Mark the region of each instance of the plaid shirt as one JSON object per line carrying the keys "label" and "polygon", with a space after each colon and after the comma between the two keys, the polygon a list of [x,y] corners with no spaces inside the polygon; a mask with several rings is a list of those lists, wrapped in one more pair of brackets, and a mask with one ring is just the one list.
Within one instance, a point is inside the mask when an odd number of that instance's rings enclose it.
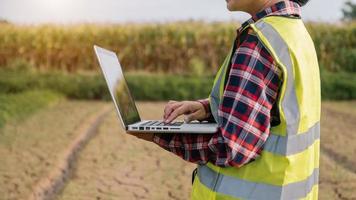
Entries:
{"label": "plaid shirt", "polygon": [[[278,119],[278,115],[274,111],[274,106],[282,80],[282,74],[271,55],[248,25],[260,19],[269,15],[293,16],[300,17],[300,8],[298,3],[288,2],[280,2],[258,13],[243,24],[241,28],[237,31],[237,37],[233,56],[231,62],[228,79],[226,83],[222,101],[218,111],[218,116],[222,118],[222,122],[217,133],[213,135],[179,134],[159,134],[155,135],[153,141],[163,148],[177,155],[187,161],[199,164],[203,164],[210,162],[218,166],[225,167],[229,166],[240,167],[249,162],[257,158],[261,153],[264,144],[270,134],[269,130],[274,118]],[[209,100],[199,100],[205,107],[209,112]]]}

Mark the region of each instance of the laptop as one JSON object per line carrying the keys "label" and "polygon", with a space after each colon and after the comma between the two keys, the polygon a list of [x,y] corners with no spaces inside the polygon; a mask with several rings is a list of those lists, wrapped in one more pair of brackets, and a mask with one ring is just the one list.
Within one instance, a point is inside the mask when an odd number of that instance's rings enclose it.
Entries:
{"label": "laptop", "polygon": [[151,133],[149,132],[160,133],[181,133],[212,134],[218,131],[218,125],[215,123],[202,122],[194,121],[189,123],[181,122],[174,122],[166,124],[161,120],[142,120],[136,107],[134,99],[130,92],[129,88],[125,79],[123,73],[118,57],[115,53],[106,49],[94,45],[94,49],[104,76],[115,107],[119,118],[124,128],[127,132],[144,132]]}

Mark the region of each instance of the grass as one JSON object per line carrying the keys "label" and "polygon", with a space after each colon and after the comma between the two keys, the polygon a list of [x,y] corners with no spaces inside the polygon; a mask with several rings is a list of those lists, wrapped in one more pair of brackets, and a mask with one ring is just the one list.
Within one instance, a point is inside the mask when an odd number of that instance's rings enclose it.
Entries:
{"label": "grass", "polygon": [[323,71],[322,71],[321,75],[322,97],[325,101],[326,99],[331,100],[349,100],[356,99],[356,73],[341,73],[343,72],[338,73],[334,73]]}
{"label": "grass", "polygon": [[[78,73],[48,72],[44,73],[40,72],[32,72],[28,70],[0,70],[0,93],[17,93],[29,90],[40,89],[52,90],[65,96],[71,99],[80,99],[109,100],[110,96],[103,76],[98,73]],[[132,93],[136,100],[145,100],[156,101],[174,99],[178,100],[189,99],[197,99],[206,98],[210,92],[210,89],[213,83],[212,77],[207,77],[179,76],[171,74],[159,74],[137,73],[127,73],[125,75]]]}
{"label": "grass", "polygon": [[[32,90],[50,90],[60,94],[70,99],[89,100],[109,100],[110,96],[103,76],[99,73],[69,73],[57,71],[49,72],[40,72],[32,68],[27,64],[19,64],[15,69],[9,68],[0,69],[0,94],[14,94]],[[128,84],[133,95],[136,100],[149,101],[158,101],[174,99],[175,100],[192,100],[205,98],[209,95],[213,82],[213,76],[193,76],[169,74],[156,74],[141,72],[130,72],[125,74]],[[347,100],[356,99],[356,73],[331,73],[323,70],[321,74],[322,98],[325,100]]]}
{"label": "grass", "polygon": [[10,120],[20,120],[24,118],[38,110],[47,106],[62,97],[60,94],[51,91],[45,90],[34,90],[32,91],[25,91],[21,93],[13,94],[0,94],[0,131],[4,124]]}

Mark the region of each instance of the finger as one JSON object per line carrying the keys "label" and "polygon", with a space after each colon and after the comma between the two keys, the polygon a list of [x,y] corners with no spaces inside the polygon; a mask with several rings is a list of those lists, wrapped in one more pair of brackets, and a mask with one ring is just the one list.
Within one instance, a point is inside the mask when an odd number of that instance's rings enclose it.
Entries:
{"label": "finger", "polygon": [[172,104],[178,102],[178,101],[173,100],[169,100],[168,104]]}
{"label": "finger", "polygon": [[[167,120],[167,119],[171,114],[172,113],[177,109],[178,109],[183,106],[184,106],[184,108],[183,112],[178,114],[178,115],[177,117],[176,115],[172,121],[179,116],[183,114],[189,114],[193,112],[195,112],[196,108],[195,110],[194,107],[189,102],[185,101],[181,102],[179,102],[180,104],[181,105],[173,108],[175,109],[170,110],[170,112],[165,115],[165,120]],[[174,105],[175,107],[175,104]]]}
{"label": "finger", "polygon": [[[165,113],[167,112],[165,111],[169,108],[170,108],[171,105],[176,103],[179,101],[170,100],[169,101],[165,107],[164,112]],[[164,115],[165,115],[165,114],[164,113]]]}
{"label": "finger", "polygon": [[177,104],[169,104],[169,103],[165,106],[164,111],[163,118],[166,119],[169,113],[172,112],[173,108],[174,110],[173,106]]}
{"label": "finger", "polygon": [[181,106],[182,106],[181,104],[179,105],[180,104],[175,104],[173,107],[172,105],[168,107],[167,108],[165,111],[163,118],[165,120],[170,116],[173,111],[174,113],[174,109],[175,110]]}
{"label": "finger", "polygon": [[199,110],[197,111],[196,111],[192,113],[185,116],[184,120],[187,124],[188,123],[190,122],[198,119],[200,114]]}
{"label": "finger", "polygon": [[182,105],[182,106],[174,110],[168,117],[165,121],[165,123],[169,123],[174,120],[181,115],[186,113],[188,110],[186,106]]}
{"label": "finger", "polygon": [[178,108],[183,105],[183,102],[176,102],[176,103],[169,105],[166,106],[164,113],[164,119],[168,119],[167,118],[172,112]]}

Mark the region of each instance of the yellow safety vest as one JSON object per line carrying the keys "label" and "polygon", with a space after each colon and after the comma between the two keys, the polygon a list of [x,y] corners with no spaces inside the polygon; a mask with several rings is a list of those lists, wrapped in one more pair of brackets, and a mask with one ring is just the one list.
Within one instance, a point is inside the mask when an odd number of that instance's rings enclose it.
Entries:
{"label": "yellow safety vest", "polygon": [[[199,200],[261,199],[265,200],[284,199],[318,199],[318,193],[320,126],[320,80],[318,62],[313,42],[301,19],[278,16],[268,16],[250,25],[256,34],[271,54],[283,73],[283,81],[277,103],[280,115],[280,124],[270,128],[270,135],[265,144],[260,157],[240,168],[230,167],[222,168],[209,163],[205,165],[199,165],[197,175],[193,185],[192,199]],[[226,73],[231,57],[231,52],[217,74],[210,97],[210,104],[213,116],[219,124],[218,109],[224,90],[224,82]]]}

